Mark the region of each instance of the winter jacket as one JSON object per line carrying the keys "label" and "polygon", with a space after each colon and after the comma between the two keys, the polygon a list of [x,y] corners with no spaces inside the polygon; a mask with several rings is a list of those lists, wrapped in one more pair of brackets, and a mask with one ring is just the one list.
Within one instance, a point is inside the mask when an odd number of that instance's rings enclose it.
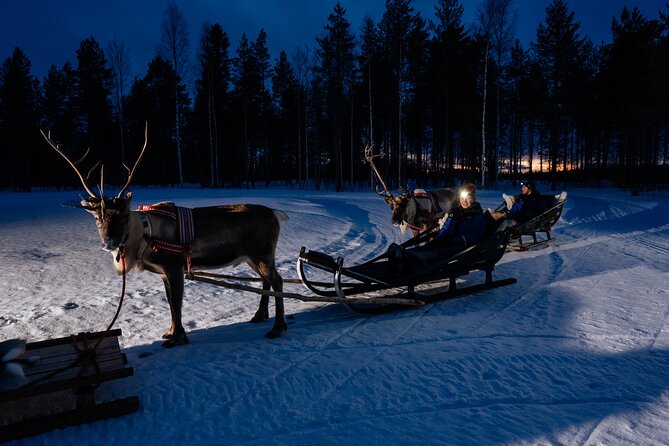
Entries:
{"label": "winter jacket", "polygon": [[522,224],[543,213],[546,209],[546,205],[540,193],[534,190],[531,194],[525,195],[520,195],[513,204],[507,215],[508,218],[515,220],[518,224]]}
{"label": "winter jacket", "polygon": [[480,203],[476,202],[466,209],[460,207],[453,209],[434,241],[428,244],[438,246],[450,246],[458,248],[464,248],[476,244],[484,238],[486,231],[486,222]]}

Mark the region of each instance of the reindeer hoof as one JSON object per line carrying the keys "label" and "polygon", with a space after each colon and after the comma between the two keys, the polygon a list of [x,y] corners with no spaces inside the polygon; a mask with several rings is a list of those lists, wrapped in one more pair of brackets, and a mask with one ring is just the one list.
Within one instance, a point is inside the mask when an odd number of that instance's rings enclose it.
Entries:
{"label": "reindeer hoof", "polygon": [[164,337],[169,336],[166,341],[162,344],[162,347],[167,348],[172,348],[178,346],[185,345],[189,344],[189,340],[185,334],[184,332],[184,334],[180,336],[175,338],[173,335],[167,335],[167,333]]}
{"label": "reindeer hoof", "polygon": [[254,316],[250,321],[252,323],[259,323],[269,319],[269,315],[270,314],[266,313],[257,312]]}
{"label": "reindeer hoof", "polygon": [[288,328],[286,323],[283,324],[279,326],[275,325],[265,336],[266,338],[273,339],[281,337],[283,334],[287,332]]}

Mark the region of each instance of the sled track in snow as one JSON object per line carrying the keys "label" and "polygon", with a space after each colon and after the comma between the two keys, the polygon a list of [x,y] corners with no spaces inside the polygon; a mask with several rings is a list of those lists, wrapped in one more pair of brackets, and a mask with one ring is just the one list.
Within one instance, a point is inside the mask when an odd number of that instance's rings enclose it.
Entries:
{"label": "sled track in snow", "polygon": [[[567,271],[573,269],[580,259],[585,256],[593,245],[586,245],[575,259],[571,261],[569,265],[565,268],[566,259],[557,251],[550,252],[548,256],[537,256],[536,258],[549,257],[549,265],[538,268],[533,273],[532,284],[521,294],[513,298],[500,307],[490,309],[490,314],[482,317],[479,322],[473,329],[478,330],[490,324],[491,321],[499,320],[507,317],[507,313],[523,304],[528,304],[536,300],[545,298],[542,293],[546,283],[553,283],[559,281],[559,278]],[[496,291],[501,294],[505,292],[513,295],[514,289]],[[518,253],[519,259],[517,260],[523,262],[522,256],[526,253]],[[538,274],[539,271],[548,271],[543,274]],[[518,279],[522,282],[522,277]],[[498,296],[494,299],[500,299]],[[518,287],[517,283],[514,288]]]}

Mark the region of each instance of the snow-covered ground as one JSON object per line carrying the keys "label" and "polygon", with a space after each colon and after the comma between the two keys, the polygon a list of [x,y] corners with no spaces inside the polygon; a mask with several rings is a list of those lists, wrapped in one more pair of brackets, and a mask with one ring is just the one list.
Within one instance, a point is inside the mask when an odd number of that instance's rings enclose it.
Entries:
{"label": "snow-covered ground", "polygon": [[[125,303],[115,327],[123,330],[122,345],[135,376],[107,383],[109,398],[138,394],[142,408],[134,414],[52,432],[20,441],[20,445],[167,445],[256,444],[263,445],[486,444],[669,445],[669,198],[658,196],[632,197],[618,190],[570,189],[563,217],[555,227],[553,243],[532,252],[507,252],[495,270],[495,278],[517,277],[517,284],[412,310],[372,316],[357,315],[343,305],[286,301],[289,331],[282,339],[268,340],[263,336],[273,323],[249,324],[258,304],[258,296],[188,281],[183,313],[191,345],[163,350],[160,337],[169,325],[169,313],[161,280],[148,272],[129,275]],[[112,271],[111,256],[101,250],[93,219],[83,211],[58,206],[77,197],[72,191],[25,194],[0,193],[0,340],[18,337],[33,341],[104,329],[114,316],[122,282]],[[191,207],[220,203],[253,202],[284,210],[291,218],[283,225],[277,253],[279,269],[284,278],[296,277],[295,262],[301,246],[345,257],[347,265],[369,259],[405,237],[391,226],[388,206],[372,193],[337,193],[289,190],[240,191],[184,189],[137,189],[134,204],[169,200]],[[502,191],[483,191],[478,196],[484,208],[497,206]],[[301,286],[285,285],[286,291],[307,292]],[[247,273],[242,266],[224,273]]]}

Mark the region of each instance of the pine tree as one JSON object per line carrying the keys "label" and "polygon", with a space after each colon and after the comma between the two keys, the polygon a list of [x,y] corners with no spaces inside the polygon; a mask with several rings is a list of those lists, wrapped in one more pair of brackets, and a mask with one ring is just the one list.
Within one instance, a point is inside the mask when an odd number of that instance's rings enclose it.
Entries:
{"label": "pine tree", "polygon": [[123,172],[120,160],[120,152],[113,144],[114,139],[113,135],[111,105],[110,99],[113,82],[111,69],[108,68],[103,50],[94,38],[90,37],[82,41],[76,52],[77,62],[78,96],[85,140],[91,150],[91,159],[113,167],[107,171],[106,179],[119,184]]}
{"label": "pine tree", "polygon": [[144,124],[148,121],[150,146],[142,163],[144,167],[134,184],[176,184],[180,182],[178,161],[173,155],[174,121],[174,84],[178,85],[179,102],[189,107],[188,97],[185,84],[178,82],[178,77],[171,63],[160,55],[156,55],[149,64],[145,78],[134,80],[128,100],[128,107],[126,113],[129,129],[129,142],[128,159],[135,160],[143,143],[143,136]]}
{"label": "pine tree", "polygon": [[456,161],[456,135],[461,134],[465,128],[466,115],[462,111],[467,93],[474,85],[468,66],[467,58],[471,43],[462,21],[464,9],[459,0],[439,0],[435,6],[437,22],[430,25],[435,35],[430,44],[430,101],[432,136],[432,170],[440,171],[444,168],[453,169]]}
{"label": "pine tree", "polygon": [[272,167],[273,176],[278,179],[291,180],[294,176],[294,168],[297,164],[298,153],[294,149],[298,148],[295,129],[299,129],[298,117],[299,97],[299,86],[292,67],[285,51],[281,51],[279,58],[272,71],[272,92],[277,125],[273,128],[274,138],[273,151],[270,162]]}
{"label": "pine tree", "polygon": [[572,79],[572,75],[583,58],[583,48],[586,40],[579,35],[580,23],[574,20],[574,13],[569,11],[565,0],[554,0],[546,9],[546,23],[540,23],[537,30],[537,41],[532,46],[547,83],[548,100],[545,106],[547,110],[546,120],[548,132],[549,161],[551,174],[552,188],[556,188],[558,166],[564,157],[560,150],[567,146],[567,127],[568,87]]}
{"label": "pine tree", "polygon": [[322,87],[326,95],[326,103],[331,126],[330,141],[334,166],[335,185],[337,191],[343,191],[343,144],[347,111],[352,92],[354,76],[354,37],[350,31],[350,23],[345,17],[346,10],[337,2],[333,11],[328,17],[328,22],[325,26],[325,35],[316,39],[318,43],[317,55],[320,63],[316,70],[322,77]]}
{"label": "pine tree", "polygon": [[[82,137],[85,133],[81,126],[78,91],[78,77],[76,71],[68,61],[59,69],[53,65],[49,69],[42,85],[43,94],[42,109],[42,126],[46,131],[50,131],[55,139],[62,144],[62,148],[71,159],[78,159],[83,155],[87,142]],[[74,187],[80,187],[79,181],[60,161],[56,163],[58,155],[54,151],[49,151],[48,159],[53,160],[53,185],[66,185]]]}
{"label": "pine tree", "polygon": [[647,169],[657,163],[655,151],[657,149],[656,134],[661,125],[660,120],[662,105],[656,100],[662,96],[656,93],[660,86],[654,82],[655,73],[658,68],[658,51],[660,35],[657,21],[647,19],[636,7],[631,10],[625,7],[622,12],[619,19],[614,19],[612,25],[613,37],[607,71],[608,87],[612,103],[610,119],[614,124],[617,139],[620,143],[618,154],[618,163],[624,170],[623,184],[636,190],[643,179],[638,173],[640,167]]}
{"label": "pine tree", "polygon": [[30,74],[31,63],[26,54],[17,46],[10,57],[6,59],[0,68],[0,136],[3,142],[0,146],[0,157],[3,161],[0,170],[0,185],[16,191],[30,191],[32,184],[44,184],[43,179],[39,177],[44,174],[45,170],[37,168],[45,165],[36,160],[42,158],[38,152],[37,139],[39,124],[38,106],[40,97],[38,80]]}
{"label": "pine tree", "polygon": [[221,159],[225,160],[226,156],[225,143],[225,130],[227,123],[228,115],[230,71],[229,46],[229,39],[222,27],[218,24],[204,26],[199,57],[200,63],[200,78],[196,83],[197,88],[196,109],[195,114],[198,118],[200,147],[208,147],[208,153],[203,158],[208,160],[208,169],[203,169],[201,173],[208,172],[209,186],[220,187],[229,173],[229,167],[227,172],[223,172],[225,166],[230,164],[225,162],[221,163]]}
{"label": "pine tree", "polygon": [[[384,81],[381,87],[385,93],[385,100],[383,104],[383,119],[385,124],[383,145],[386,151],[390,170],[395,172],[396,184],[402,184],[406,169],[405,160],[407,149],[406,121],[412,120],[408,113],[419,111],[421,107],[416,107],[415,99],[419,96],[419,89],[427,58],[427,35],[425,22],[411,5],[411,0],[386,0],[386,9],[380,22],[379,27],[382,45]],[[412,135],[419,140],[422,135]],[[420,140],[415,143],[421,144]]]}

